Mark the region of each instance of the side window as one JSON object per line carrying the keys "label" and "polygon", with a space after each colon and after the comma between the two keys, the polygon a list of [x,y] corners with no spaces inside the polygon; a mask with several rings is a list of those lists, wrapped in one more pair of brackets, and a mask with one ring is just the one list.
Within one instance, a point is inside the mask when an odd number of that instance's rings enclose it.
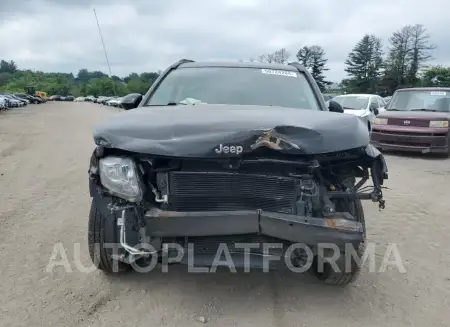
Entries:
{"label": "side window", "polygon": [[369,107],[370,107],[374,104],[375,104],[375,108],[379,108],[380,106],[376,98],[375,97],[371,97],[370,100]]}

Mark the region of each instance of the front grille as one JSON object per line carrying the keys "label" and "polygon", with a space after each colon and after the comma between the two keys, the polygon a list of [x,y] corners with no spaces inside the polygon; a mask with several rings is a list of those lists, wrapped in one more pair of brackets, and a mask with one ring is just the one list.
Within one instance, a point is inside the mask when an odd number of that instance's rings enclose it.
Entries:
{"label": "front grille", "polygon": [[411,132],[409,131],[393,131],[381,130],[374,128],[373,127],[372,132],[381,133],[386,135],[390,135],[409,136],[440,136],[444,137],[447,136],[447,133],[433,133],[418,131]]}
{"label": "front grille", "polygon": [[406,126],[411,127],[415,126],[416,127],[429,127],[430,120],[410,119],[406,118],[402,119],[398,118],[389,118],[388,121],[388,125]]}
{"label": "front grille", "polygon": [[252,210],[261,209],[265,211],[288,213],[293,213],[295,205],[297,180],[293,178],[272,176],[255,174],[248,174],[225,172],[194,172],[174,171],[169,173],[169,206],[171,210],[180,211],[204,211],[237,210]]}

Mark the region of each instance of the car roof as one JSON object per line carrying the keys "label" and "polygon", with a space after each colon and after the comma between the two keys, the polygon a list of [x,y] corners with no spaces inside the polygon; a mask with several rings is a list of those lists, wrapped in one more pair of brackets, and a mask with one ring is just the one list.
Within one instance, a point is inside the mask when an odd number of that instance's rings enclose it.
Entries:
{"label": "car roof", "polygon": [[300,70],[303,73],[306,69],[302,66],[296,67],[292,65],[282,64],[267,63],[253,62],[243,62],[221,61],[200,61],[196,62],[184,62],[177,67],[187,68],[202,67],[202,68],[207,67],[213,67],[236,68],[251,68],[268,69],[279,70],[296,71]]}
{"label": "car roof", "polygon": [[411,88],[397,89],[396,92],[413,91],[450,91],[450,87],[418,87],[416,88]]}

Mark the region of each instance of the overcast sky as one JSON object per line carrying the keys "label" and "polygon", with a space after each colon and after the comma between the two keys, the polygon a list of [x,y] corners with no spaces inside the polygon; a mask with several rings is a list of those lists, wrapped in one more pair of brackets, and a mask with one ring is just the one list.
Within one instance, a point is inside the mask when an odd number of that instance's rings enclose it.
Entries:
{"label": "overcast sky", "polygon": [[93,10],[95,6],[110,60],[113,75],[123,76],[136,72],[163,70],[167,65],[182,58],[198,60],[244,60],[284,47],[290,51],[293,59],[300,46],[318,44],[326,50],[330,70],[327,74],[331,81],[340,81],[345,75],[343,62],[355,43],[366,33],[372,33],[382,38],[386,46],[389,34],[407,24],[424,23],[437,47],[434,63],[450,64],[450,35],[447,31],[450,2],[433,0],[424,1],[414,0],[338,0],[304,1],[294,0],[64,0],[0,0],[0,59],[13,60],[22,68],[47,71],[70,72],[76,73],[80,68],[108,72]]}

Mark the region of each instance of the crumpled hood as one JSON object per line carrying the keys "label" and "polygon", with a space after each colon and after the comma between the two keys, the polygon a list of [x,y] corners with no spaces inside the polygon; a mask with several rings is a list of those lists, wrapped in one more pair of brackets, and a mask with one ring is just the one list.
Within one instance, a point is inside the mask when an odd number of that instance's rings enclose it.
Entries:
{"label": "crumpled hood", "polygon": [[180,157],[211,157],[234,156],[253,151],[260,147],[269,147],[285,153],[298,154],[317,154],[334,152],[366,146],[369,142],[369,135],[366,125],[356,116],[330,112],[277,107],[229,105],[217,105],[201,104],[158,107],[142,107],[118,114],[95,129],[94,136],[96,144],[139,153]]}
{"label": "crumpled hood", "polygon": [[359,110],[355,110],[351,109],[353,110],[344,110],[344,113],[349,114],[351,114],[357,116],[363,116],[361,115],[365,114],[366,110],[363,109]]}

